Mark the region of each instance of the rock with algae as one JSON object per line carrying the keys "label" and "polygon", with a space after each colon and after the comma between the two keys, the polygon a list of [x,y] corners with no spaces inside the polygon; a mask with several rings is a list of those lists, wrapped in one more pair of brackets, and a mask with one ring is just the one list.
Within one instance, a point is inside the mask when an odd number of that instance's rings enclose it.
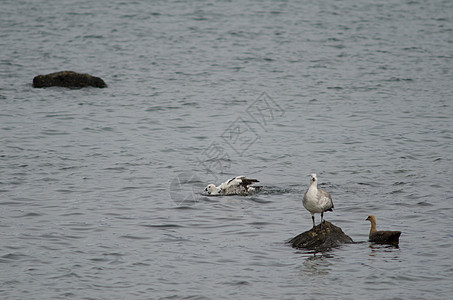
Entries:
{"label": "rock with algae", "polygon": [[289,242],[294,248],[314,250],[317,251],[325,251],[338,246],[345,243],[353,243],[353,240],[349,236],[344,233],[340,227],[338,227],[327,221],[325,221],[321,224],[313,228],[308,231],[302,233],[293,238]]}
{"label": "rock with algae", "polygon": [[44,75],[39,75],[33,78],[33,87],[38,88],[42,88],[56,86],[71,88],[81,88],[90,86],[100,88],[104,88],[108,86],[101,78],[93,76],[89,74],[84,74],[78,73],[71,71],[62,71]]}

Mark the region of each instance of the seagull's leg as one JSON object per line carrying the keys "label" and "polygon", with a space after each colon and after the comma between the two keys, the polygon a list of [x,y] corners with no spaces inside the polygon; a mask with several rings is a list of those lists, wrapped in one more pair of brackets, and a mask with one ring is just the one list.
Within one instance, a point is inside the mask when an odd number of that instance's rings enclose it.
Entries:
{"label": "seagull's leg", "polygon": [[313,214],[312,216],[313,224],[313,228],[317,227],[315,225],[315,218]]}
{"label": "seagull's leg", "polygon": [[321,212],[321,218],[320,229],[322,229],[323,219],[323,212]]}

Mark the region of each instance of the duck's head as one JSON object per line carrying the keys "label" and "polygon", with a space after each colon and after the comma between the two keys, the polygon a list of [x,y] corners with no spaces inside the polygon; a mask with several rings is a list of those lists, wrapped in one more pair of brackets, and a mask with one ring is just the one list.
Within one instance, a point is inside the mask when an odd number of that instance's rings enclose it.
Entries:
{"label": "duck's head", "polygon": [[373,215],[369,215],[366,220],[371,222],[372,223],[376,224],[377,222],[377,220],[375,216]]}

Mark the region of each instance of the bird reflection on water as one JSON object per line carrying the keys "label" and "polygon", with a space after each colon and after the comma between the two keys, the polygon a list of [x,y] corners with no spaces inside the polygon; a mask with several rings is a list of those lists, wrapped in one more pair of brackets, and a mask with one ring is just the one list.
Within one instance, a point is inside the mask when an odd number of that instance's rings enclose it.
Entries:
{"label": "bird reflection on water", "polygon": [[325,276],[329,274],[331,270],[332,262],[329,260],[334,257],[329,254],[324,254],[320,255],[315,254],[306,258],[303,263],[299,268],[301,276],[304,277],[308,276],[311,277]]}

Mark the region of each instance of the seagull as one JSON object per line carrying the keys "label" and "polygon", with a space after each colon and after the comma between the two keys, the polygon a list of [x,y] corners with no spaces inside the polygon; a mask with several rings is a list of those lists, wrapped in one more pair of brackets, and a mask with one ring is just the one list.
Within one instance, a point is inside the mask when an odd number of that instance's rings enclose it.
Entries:
{"label": "seagull", "polygon": [[215,184],[210,184],[206,187],[204,191],[208,193],[208,195],[246,195],[257,191],[261,188],[258,186],[252,186],[252,184],[259,181],[256,179],[250,179],[245,177],[241,175],[242,176],[237,176],[223,183],[218,186],[213,185]]}
{"label": "seagull", "polygon": [[376,227],[377,221],[376,217],[373,215],[369,215],[366,220],[370,221],[371,223],[371,227],[369,235],[369,241],[372,242],[380,244],[393,244],[397,245],[399,242],[399,238],[402,232],[398,231],[377,231]]}
{"label": "seagull", "polygon": [[321,227],[323,220],[323,213],[326,211],[332,211],[334,205],[330,194],[322,189],[317,188],[317,174],[310,174],[310,182],[311,182],[309,187],[305,193],[302,202],[304,207],[311,213],[313,222],[313,229],[315,226],[315,220],[314,213],[321,213]]}

